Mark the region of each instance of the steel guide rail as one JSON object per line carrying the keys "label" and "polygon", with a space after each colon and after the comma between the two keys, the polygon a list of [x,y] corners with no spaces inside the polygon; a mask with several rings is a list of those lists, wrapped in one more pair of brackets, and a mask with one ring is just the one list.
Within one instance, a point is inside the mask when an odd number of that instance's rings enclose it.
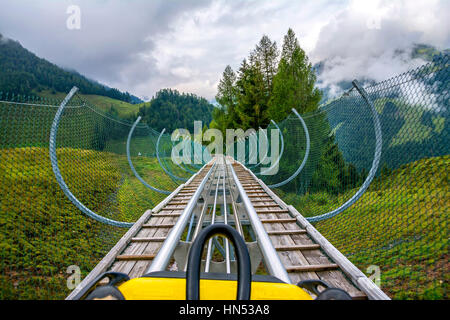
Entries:
{"label": "steel guide rail", "polygon": [[178,219],[176,224],[170,232],[165,242],[164,242],[157,255],[150,266],[147,270],[147,273],[165,270],[176,247],[187,224],[195,206],[197,202],[200,197],[203,190],[216,165],[215,163],[210,169],[193,195],[186,206],[181,215]]}
{"label": "steel guide rail", "polygon": [[[354,299],[390,299],[325,239],[291,206],[286,205],[283,201],[247,168],[229,157],[217,156],[195,175],[152,210],[147,211],[78,287],[81,288],[96,276],[108,270],[126,273],[132,278],[141,276],[150,272],[166,270],[172,257],[176,259],[174,253],[180,244],[181,236],[192,216],[198,217],[191,241],[195,239],[203,227],[211,223],[223,222],[234,226],[243,237],[243,232],[241,219],[250,226],[249,231],[253,231],[259,248],[258,253],[263,260],[269,274],[287,283],[295,283],[301,279],[322,279],[332,285],[349,291]],[[224,249],[218,248],[225,259],[220,272],[231,273],[231,254],[229,244],[224,240]],[[211,268],[213,247],[219,245],[215,238],[210,239],[205,264],[205,272],[210,272]],[[216,208],[219,203],[222,207],[221,216],[216,216]],[[229,212],[228,207],[233,209],[233,220],[228,219]],[[66,298],[72,299],[80,289],[78,288]],[[209,209],[211,220],[204,221]],[[219,200],[221,187],[223,192],[223,199]],[[181,259],[182,270],[187,270]],[[319,260],[324,258],[325,253],[329,261]],[[200,201],[200,196],[204,198],[203,205]],[[346,281],[344,274],[348,277]]]}
{"label": "steel guide rail", "polygon": [[232,166],[230,166],[230,170],[232,177],[241,197],[245,207],[253,229],[256,235],[259,246],[264,258],[267,267],[270,274],[287,283],[291,283],[289,276],[278,255],[272,243],[259,218],[255,209],[252,204],[236,174]]}

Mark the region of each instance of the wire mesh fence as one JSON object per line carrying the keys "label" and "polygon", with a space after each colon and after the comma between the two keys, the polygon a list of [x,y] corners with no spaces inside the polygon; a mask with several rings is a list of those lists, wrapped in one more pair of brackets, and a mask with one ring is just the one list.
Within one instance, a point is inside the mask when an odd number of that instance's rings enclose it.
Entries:
{"label": "wire mesh fence", "polygon": [[[341,97],[322,106],[315,112],[302,115],[308,129],[311,140],[310,152],[305,166],[298,176],[287,184],[274,189],[287,203],[292,204],[315,224],[317,229],[358,267],[369,276],[376,277],[383,290],[396,299],[414,298],[437,299],[448,298],[449,275],[448,254],[449,237],[448,216],[450,200],[449,187],[450,144],[449,137],[449,109],[450,88],[449,55],[435,57],[434,61],[424,66],[375,85],[368,86],[365,90],[375,109],[381,127],[382,145],[380,161],[374,167],[377,139],[370,105],[355,88],[346,93]],[[268,185],[279,182],[295,173],[305,156],[306,136],[298,118],[292,115],[279,124],[285,142],[284,153],[280,161],[280,173],[275,176],[260,176]],[[358,193],[373,167],[376,174],[370,186],[354,204],[345,210],[337,210]],[[337,215],[330,217],[326,214],[338,211]]]}
{"label": "wire mesh fence", "polygon": [[[281,146],[277,175],[265,175],[261,169],[275,164],[266,161],[271,152],[246,165],[289,204],[293,205],[314,223],[317,229],[358,267],[377,282],[392,298],[448,298],[448,225],[449,193],[448,189],[449,147],[449,56],[445,55],[422,67],[386,81],[366,87],[368,101],[355,89],[307,114],[292,114],[280,123],[271,123],[267,129],[267,141],[272,141],[272,129],[279,130]],[[0,299],[63,299],[71,291],[72,271],[79,268],[83,277],[95,266],[124,233],[126,229],[105,224],[88,217],[71,202],[56,180],[50,158],[49,138],[51,128],[61,101],[11,95],[0,93],[0,268]],[[58,126],[55,152],[62,178],[74,197],[87,208],[103,218],[130,223],[157,204],[201,167],[206,159],[187,164],[176,164],[170,159],[174,144],[169,134],[157,132],[144,124],[121,119],[110,110],[98,109],[76,94],[65,108]],[[382,137],[381,154],[377,157],[377,140],[374,118],[379,122]],[[372,170],[375,176],[368,189],[360,193]],[[359,193],[360,197],[348,208],[342,207]],[[246,159],[252,158],[253,150],[246,148]]]}
{"label": "wire mesh fence", "polygon": [[[61,101],[53,101],[32,97],[10,96],[0,93],[0,175],[2,180],[0,186],[0,252],[1,258],[0,299],[53,299],[63,298],[71,291],[66,282],[78,266],[83,278],[123,235],[126,229],[107,225],[85,216],[65,195],[56,181],[50,160],[49,140],[50,130]],[[165,164],[167,170],[185,179],[192,175],[168,161],[171,138],[166,134],[161,135],[144,124],[138,124],[131,137],[129,147],[130,159],[127,159],[127,140],[133,123],[119,118],[110,112],[98,109],[76,95],[65,108],[59,123],[56,138],[56,156],[62,177],[69,190],[80,203],[101,217],[124,222],[134,222],[147,210],[155,206],[167,195],[150,189],[140,182],[130,167],[130,160],[139,177],[156,188],[170,193],[182,182],[169,179],[158,163],[158,159]],[[160,136],[160,150],[155,149]]]}

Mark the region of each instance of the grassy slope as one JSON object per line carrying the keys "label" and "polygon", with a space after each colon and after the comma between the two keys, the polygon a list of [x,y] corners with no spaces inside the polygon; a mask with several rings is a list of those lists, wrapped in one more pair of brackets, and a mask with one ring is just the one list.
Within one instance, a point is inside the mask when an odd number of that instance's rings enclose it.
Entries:
{"label": "grassy slope", "polygon": [[[368,190],[358,202],[349,209],[336,217],[316,224],[316,228],[335,246],[363,271],[370,265],[378,265],[381,269],[381,287],[394,298],[399,299],[411,298],[416,299],[437,299],[448,298],[449,285],[448,262],[448,216],[450,201],[448,174],[450,155],[436,158],[424,159],[405,165],[394,171],[388,176],[383,176],[374,181]],[[285,201],[292,204],[307,217],[327,212],[340,206],[355,193],[356,189],[338,196],[322,193],[312,194],[302,197],[292,194],[282,195]]]}
{"label": "grassy slope", "polygon": [[409,142],[416,142],[421,143],[426,140],[429,139],[433,131],[440,134],[444,128],[445,124],[445,118],[441,115],[437,115],[433,117],[433,123],[434,127],[427,126],[421,123],[422,116],[425,110],[423,106],[419,105],[410,105],[394,99],[389,99],[383,98],[375,100],[374,104],[377,111],[381,114],[385,105],[389,102],[395,104],[398,108],[401,117],[405,122],[404,124],[395,137],[394,136],[388,147],[399,145]]}
{"label": "grassy slope", "polygon": [[[81,94],[80,96],[88,102],[105,111],[108,111],[113,105],[118,112],[120,117],[126,117],[130,115],[136,115],[142,105],[143,104],[132,104],[118,100],[103,96],[95,95],[87,95]],[[38,96],[49,99],[63,100],[67,93],[63,93],[57,92],[53,94],[49,90],[45,90],[35,94]]]}
{"label": "grassy slope", "polygon": [[[339,216],[316,224],[319,231],[364,271],[371,264],[379,265],[381,269],[381,287],[395,298],[447,298],[448,286],[448,208],[449,204],[448,179],[449,156],[436,158],[425,159],[406,165],[395,171],[374,181],[369,190],[355,205]],[[117,240],[124,231],[102,225],[87,218],[67,200],[54,179],[48,160],[48,150],[44,148],[19,148],[0,151],[0,175],[2,179],[0,197],[0,241],[1,272],[0,279],[0,299],[64,298],[70,292],[66,287],[66,268],[73,264],[80,266],[84,277]],[[124,156],[103,152],[67,149],[61,149],[59,157],[63,175],[74,192],[88,207],[101,214],[122,220],[133,221],[144,211],[160,201],[165,196],[148,191],[130,172]],[[357,190],[352,190],[343,195],[335,196],[324,193],[313,194],[300,198],[294,195],[282,195],[286,202],[293,204],[306,216],[329,211],[346,201]],[[132,159],[136,168],[143,178],[162,188],[172,190],[175,186],[162,172],[154,159],[138,157]]]}
{"label": "grassy slope", "polygon": [[[105,226],[86,217],[67,199],[57,184],[48,160],[48,149],[44,148],[17,148],[0,150],[0,176],[2,180],[0,187],[0,245],[0,299],[62,299],[71,291],[66,288],[67,267],[71,265],[79,265],[84,277],[107,252],[126,230]],[[124,156],[103,152],[68,149],[59,149],[60,167],[66,182],[74,193],[87,207],[105,216],[124,221],[134,221],[145,211],[160,202],[166,196],[147,189],[132,175]],[[167,190],[173,190],[175,186],[159,168],[154,159],[139,157],[133,160],[136,168],[143,178]]]}

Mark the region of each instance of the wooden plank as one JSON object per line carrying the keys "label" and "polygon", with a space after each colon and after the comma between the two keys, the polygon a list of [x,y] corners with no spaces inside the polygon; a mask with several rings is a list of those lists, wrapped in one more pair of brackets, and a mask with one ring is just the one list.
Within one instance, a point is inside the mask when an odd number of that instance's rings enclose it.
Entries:
{"label": "wooden plank", "polygon": [[[140,261],[128,262],[129,264],[126,268],[128,274],[130,278],[133,278],[142,276],[151,264],[153,260],[138,260]],[[137,243],[134,243],[140,246],[138,250],[133,252],[140,255],[151,254],[156,255],[160,249],[163,242],[141,242]],[[167,237],[169,233],[171,228],[150,228],[146,229],[143,229],[144,233],[137,235],[142,238],[149,237]],[[163,224],[174,223],[177,218],[169,217],[171,218],[159,218],[162,219],[159,223]],[[150,229],[150,234],[145,232]]]}
{"label": "wooden plank", "polygon": [[[137,261],[132,264],[131,268],[127,267],[127,273],[130,278],[142,277],[151,265],[153,260],[148,260],[146,261]],[[161,248],[163,242],[140,242],[142,243],[136,243],[144,246],[139,250],[139,254],[152,254],[156,255]],[[170,232],[170,228],[148,228],[143,230],[154,230],[156,231],[152,234],[148,236],[152,237],[167,237]],[[178,218],[172,217],[161,218],[164,220],[157,223],[164,224],[173,223],[174,226]],[[203,173],[202,176],[198,176],[196,179],[200,181],[205,177]],[[142,237],[148,237],[143,234]],[[179,213],[179,208],[176,209]]]}
{"label": "wooden plank", "polygon": [[[307,265],[309,264],[307,260],[304,256],[301,251],[278,251],[279,256],[284,265]],[[279,234],[270,236],[272,242],[274,246],[283,246],[299,244],[304,244],[302,243],[295,243],[292,238],[293,235],[287,234]],[[292,283],[296,283],[301,280],[315,279],[319,279],[319,277],[316,273],[312,272],[294,273],[290,272],[289,275]],[[288,230],[290,231],[295,229],[302,230],[297,226],[295,224],[294,229],[291,225],[288,229],[283,223],[267,223],[269,224],[264,224],[264,228],[269,232],[276,232]],[[269,214],[268,216],[273,219],[277,219],[275,214]],[[266,217],[268,215],[263,215]]]}
{"label": "wooden plank", "polygon": [[158,214],[155,214],[151,216],[154,217],[177,217],[181,216],[181,213],[172,213],[164,214],[166,213],[162,213]]}
{"label": "wooden plank", "polygon": [[[354,280],[350,281],[346,279],[340,268],[339,270],[334,270],[319,272],[317,274],[319,278],[325,280],[336,287],[340,287],[349,292],[353,299],[358,299],[364,296],[364,293],[358,290],[359,285],[353,286],[351,282]],[[320,250],[315,250],[311,251],[305,251],[304,256],[309,262],[309,264],[316,264],[329,263],[330,259],[325,256]],[[277,203],[283,208],[289,207],[271,190],[263,183],[261,185],[264,189],[274,200]],[[291,235],[292,239],[295,239],[295,243],[306,243],[313,243],[309,237],[302,239],[296,239],[299,237],[304,237],[307,235]],[[333,259],[331,259],[332,262],[337,262]],[[292,216],[296,216],[292,212],[291,213]],[[290,273],[291,277],[292,277],[293,273]],[[252,172],[249,173],[254,176]]]}
{"label": "wooden plank", "polygon": [[[142,225],[148,220],[148,215],[147,217],[145,213],[122,238],[114,247],[91,272],[80,284],[80,288],[85,285],[91,281],[96,277],[107,270],[114,262],[117,255],[126,248],[132,237],[134,237],[139,231],[146,230],[156,230],[154,229],[142,229]],[[156,206],[152,211],[154,212],[158,212],[164,208],[167,204],[169,202],[177,195],[179,191],[183,189],[187,185],[182,184],[174,191],[167,197]],[[78,287],[66,299],[71,299],[75,294],[76,296]],[[193,175],[188,182],[192,181],[196,178]]]}
{"label": "wooden plank", "polygon": [[171,228],[176,224],[162,224],[154,225],[146,224],[141,227],[143,228]]}
{"label": "wooden plank", "polygon": [[138,238],[136,237],[131,239],[131,242],[161,242],[165,241],[166,237],[158,237],[142,238]]}
{"label": "wooden plank", "polygon": [[282,235],[291,235],[306,234],[307,232],[306,230],[298,229],[296,230],[283,230],[267,231],[267,232],[269,236]]}
{"label": "wooden plank", "polygon": [[316,244],[313,244],[309,245],[291,245],[281,246],[277,246],[274,248],[278,251],[293,251],[298,250],[302,251],[311,250],[315,250],[320,249],[320,245]]}
{"label": "wooden plank", "polygon": [[257,195],[252,194],[248,195],[246,195],[250,198],[267,198],[269,200],[273,199],[265,193]]}
{"label": "wooden plank", "polygon": [[[353,266],[353,273],[362,272],[351,264],[346,257],[341,254],[338,250],[333,251],[334,247],[318,232],[311,234],[309,230],[316,230],[312,226],[294,207],[286,205],[286,203],[277,196],[273,191],[269,189],[266,185],[262,184],[262,186],[267,193],[283,208],[288,208],[291,212],[292,216],[296,216],[301,217],[304,223],[302,225],[302,221],[297,220],[299,224],[305,229],[308,224],[311,228],[307,231],[309,235],[313,238],[316,243],[320,244],[325,253],[331,258],[331,260],[339,265],[341,270],[346,274],[355,285],[366,293],[371,290],[375,292],[374,294],[374,298],[389,299],[379,288],[373,288],[374,285],[372,281],[368,280],[368,281],[363,280],[369,288],[366,290],[358,283],[358,279],[364,279],[362,278],[353,278],[347,267],[352,268],[351,266]],[[341,264],[341,262],[347,260],[350,265]],[[357,298],[361,296],[359,292],[356,297],[353,293],[352,297]],[[363,274],[362,274],[364,278],[368,278]],[[308,250],[305,254],[308,256]],[[328,271],[331,272],[337,272],[335,271]],[[324,248],[324,243],[326,245]]]}
{"label": "wooden plank", "polygon": [[[359,285],[353,286],[351,282],[357,283],[354,280],[350,279],[350,281],[345,278],[342,272],[343,268],[342,267],[338,270],[318,272],[317,274],[321,280],[322,279],[326,278],[326,281],[331,283],[330,284],[348,291],[352,298],[357,299],[361,298],[365,294],[355,288],[361,287]],[[309,264],[316,264],[329,263],[330,259],[323,254],[321,250],[315,250],[311,251],[305,251],[304,256],[309,262]],[[270,189],[266,185],[262,183],[261,185],[264,189],[274,200],[277,203],[283,208],[289,207]],[[292,239],[294,239],[296,243],[313,243],[310,237],[304,238],[307,235],[291,235]],[[291,212],[292,217],[296,215]],[[333,259],[331,259],[332,262],[337,262]],[[305,273],[301,273],[299,276],[303,275]],[[249,173],[254,176],[252,172]],[[292,278],[293,273],[291,273]]]}
{"label": "wooden plank", "polygon": [[254,199],[250,198],[250,200],[252,203],[263,202],[273,201],[273,199],[269,197],[263,197],[265,198],[258,196],[260,198]]}
{"label": "wooden plank", "polygon": [[366,293],[369,299],[380,300],[390,300],[390,298],[377,286],[369,279],[365,275],[364,273],[355,266],[339,251],[310,224],[293,206],[288,206],[289,210],[297,217],[298,223],[307,230],[309,235],[314,239],[334,262],[338,264],[345,274],[353,281],[356,286]]}
{"label": "wooden plank", "polygon": [[253,204],[253,207],[256,208],[263,208],[274,207],[279,207],[277,208],[281,207],[277,204]]}
{"label": "wooden plank", "polygon": [[269,209],[267,210],[257,210],[255,211],[259,214],[264,214],[268,213],[267,214],[271,213],[278,214],[285,213],[289,213],[289,210],[285,209]]}
{"label": "wooden plank", "polygon": [[116,257],[116,260],[121,261],[139,261],[148,260],[152,260],[154,259],[156,255],[154,254],[146,254],[144,255],[120,255]]}
{"label": "wooden plank", "polygon": [[165,206],[164,210],[177,211],[175,210],[182,211],[184,210],[184,207],[182,205],[178,206],[170,206],[170,205],[166,207]]}
{"label": "wooden plank", "polygon": [[339,268],[340,267],[336,264],[325,264],[321,265],[312,265],[292,266],[286,266],[286,270],[289,272],[314,272],[330,270],[334,270]]}
{"label": "wooden plank", "polygon": [[295,223],[297,220],[294,218],[283,218],[281,219],[261,219],[259,220],[263,223]]}
{"label": "wooden plank", "polygon": [[143,224],[148,220],[152,213],[152,210],[149,210],[144,213],[107,254],[81,282],[66,298],[66,300],[70,300],[74,298],[84,287],[92,282],[96,278],[101,274],[105,272],[114,262],[116,256],[128,245],[129,241],[140,229]]}
{"label": "wooden plank", "polygon": [[[147,251],[149,247],[157,249],[161,246],[161,242],[131,242],[127,247],[122,254],[131,255],[153,254],[157,251]],[[141,267],[143,263],[144,267],[152,261],[148,260],[146,261],[116,261],[112,267],[111,266],[111,271],[121,272],[127,274],[131,277],[132,272],[136,266]],[[168,232],[170,232],[170,228],[142,228],[136,236],[140,238],[161,237],[167,237]],[[176,218],[159,217],[150,219],[149,224],[153,225],[173,223]]]}

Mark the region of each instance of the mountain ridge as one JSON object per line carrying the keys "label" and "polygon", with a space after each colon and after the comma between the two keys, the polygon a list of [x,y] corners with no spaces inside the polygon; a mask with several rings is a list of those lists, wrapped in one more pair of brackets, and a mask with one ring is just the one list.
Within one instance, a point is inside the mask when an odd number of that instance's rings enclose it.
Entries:
{"label": "mountain ridge", "polygon": [[[339,95],[352,88],[352,80],[343,80],[333,84],[325,85],[322,77],[327,66],[327,59],[314,63],[313,68],[317,77],[317,85],[323,94],[321,104],[323,104],[332,99],[337,98]],[[420,59],[425,62],[430,62],[437,57],[450,54],[450,49],[446,49],[440,50],[432,45],[417,43],[411,49],[409,56],[410,60],[416,59]],[[365,86],[377,83],[377,80],[367,76],[358,78],[356,79]],[[406,53],[402,50],[397,50],[395,54],[400,55]]]}
{"label": "mountain ridge", "polygon": [[80,89],[80,93],[85,94],[93,94],[107,97],[132,104],[144,103],[141,99],[127,92],[124,93],[117,89],[109,87],[95,80],[88,78],[77,71],[61,67],[43,58],[39,57],[35,54],[22,46],[19,41],[7,38],[0,33],[0,87],[2,91],[23,95],[38,94],[43,91],[48,90],[52,92],[67,92],[75,85]]}

